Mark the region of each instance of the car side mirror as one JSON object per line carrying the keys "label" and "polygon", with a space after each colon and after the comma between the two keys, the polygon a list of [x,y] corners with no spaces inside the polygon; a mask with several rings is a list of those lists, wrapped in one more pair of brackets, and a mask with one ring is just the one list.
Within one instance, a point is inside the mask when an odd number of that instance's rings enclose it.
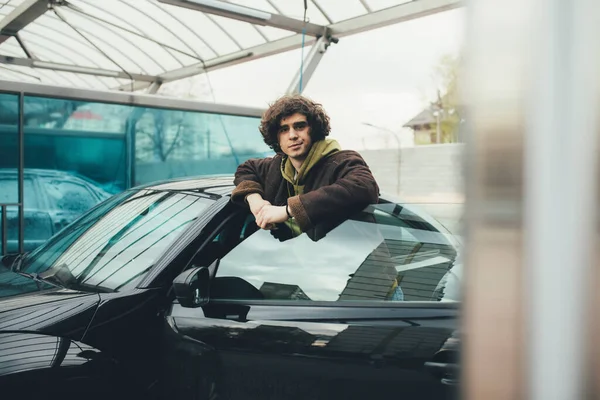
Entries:
{"label": "car side mirror", "polygon": [[192,308],[199,307],[208,303],[209,298],[210,278],[209,269],[206,267],[194,267],[179,274],[173,282],[173,288],[178,302],[184,307]]}

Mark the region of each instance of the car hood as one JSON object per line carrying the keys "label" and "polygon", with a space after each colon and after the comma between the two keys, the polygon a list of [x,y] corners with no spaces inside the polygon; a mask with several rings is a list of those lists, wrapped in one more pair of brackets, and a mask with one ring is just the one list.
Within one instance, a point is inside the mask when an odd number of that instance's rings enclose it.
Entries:
{"label": "car hood", "polygon": [[11,331],[35,331],[66,336],[76,340],[82,336],[92,317],[99,303],[99,295],[95,293],[89,293],[55,287],[42,282],[39,287],[37,283],[31,279],[5,269],[0,271],[0,332]]}

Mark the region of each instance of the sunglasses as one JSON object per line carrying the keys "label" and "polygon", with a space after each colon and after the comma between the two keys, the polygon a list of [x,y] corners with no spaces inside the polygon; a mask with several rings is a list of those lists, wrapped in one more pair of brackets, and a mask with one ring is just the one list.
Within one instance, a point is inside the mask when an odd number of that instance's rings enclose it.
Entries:
{"label": "sunglasses", "polygon": [[[306,121],[299,121],[294,123],[293,122],[292,126],[295,131],[300,131],[305,130],[308,126],[308,122]],[[279,128],[278,133],[284,133],[289,132],[290,128],[290,125],[285,124],[287,125],[281,125]]]}

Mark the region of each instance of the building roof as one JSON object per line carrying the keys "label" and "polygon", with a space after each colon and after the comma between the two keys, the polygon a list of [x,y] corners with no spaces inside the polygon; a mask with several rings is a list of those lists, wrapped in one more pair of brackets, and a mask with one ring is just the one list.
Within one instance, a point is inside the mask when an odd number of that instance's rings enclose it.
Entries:
{"label": "building roof", "polygon": [[423,110],[409,121],[402,126],[405,127],[409,127],[413,128],[413,127],[422,125],[427,124],[436,124],[436,118],[430,108],[428,108]]}
{"label": "building roof", "polygon": [[[319,40],[336,43],[338,38],[376,28],[460,7],[460,0],[172,0],[10,0],[4,0],[0,5],[0,79],[99,89],[139,90],[178,80],[208,71],[310,45]],[[304,2],[308,5],[304,19]]]}

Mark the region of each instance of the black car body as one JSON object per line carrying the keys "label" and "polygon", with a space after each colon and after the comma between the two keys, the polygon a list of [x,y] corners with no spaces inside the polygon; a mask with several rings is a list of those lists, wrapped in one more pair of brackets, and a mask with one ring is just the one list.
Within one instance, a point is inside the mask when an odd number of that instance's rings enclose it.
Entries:
{"label": "black car body", "polygon": [[302,235],[285,241],[275,233],[258,229],[250,212],[229,202],[232,177],[213,177],[171,181],[129,190],[102,202],[26,257],[7,257],[2,261],[13,266],[0,271],[0,392],[19,398],[70,398],[271,399],[357,399],[361,398],[444,399],[455,397],[458,347],[457,326],[460,274],[460,247],[457,239],[432,218],[384,197],[317,240]]}

